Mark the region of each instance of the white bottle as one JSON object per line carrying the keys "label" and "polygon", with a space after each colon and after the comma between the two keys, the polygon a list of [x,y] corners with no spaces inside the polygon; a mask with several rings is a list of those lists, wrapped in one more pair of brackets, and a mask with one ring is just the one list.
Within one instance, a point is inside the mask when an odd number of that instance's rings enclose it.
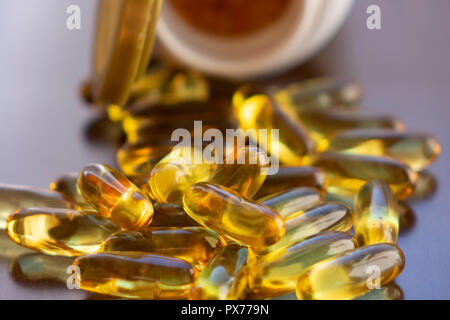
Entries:
{"label": "white bottle", "polygon": [[208,74],[237,79],[245,79],[278,73],[304,62],[324,46],[337,32],[345,20],[352,7],[354,0],[292,0],[282,17],[274,25],[258,33],[243,37],[231,38],[215,37],[194,28],[176,13],[170,2],[166,1],[162,10],[157,31],[159,42],[181,63]]}

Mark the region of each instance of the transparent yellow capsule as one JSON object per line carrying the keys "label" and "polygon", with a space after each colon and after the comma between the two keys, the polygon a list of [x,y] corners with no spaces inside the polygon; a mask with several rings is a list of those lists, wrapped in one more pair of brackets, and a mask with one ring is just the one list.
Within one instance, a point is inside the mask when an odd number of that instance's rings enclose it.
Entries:
{"label": "transparent yellow capsule", "polygon": [[65,284],[72,273],[71,266],[74,260],[74,257],[57,256],[53,256],[38,254],[27,254],[17,258],[13,263],[11,267],[11,274],[14,280],[21,282],[41,282],[45,284],[52,283],[58,284],[63,283]]}
{"label": "transparent yellow capsule", "polygon": [[247,269],[248,249],[236,244],[229,244],[220,250],[216,256],[206,268],[202,270],[195,282],[192,291],[191,299],[198,300],[236,300],[242,298],[247,285]]}
{"label": "transparent yellow capsule", "polygon": [[309,166],[281,166],[276,174],[267,176],[264,183],[254,198],[261,198],[265,196],[297,187],[311,187],[321,191],[325,190],[326,182],[326,176],[324,172],[317,168]]}
{"label": "transparent yellow capsule", "polygon": [[319,205],[322,201],[321,194],[316,189],[305,187],[300,187],[266,196],[256,201],[275,210],[285,221],[300,215],[309,210]]}
{"label": "transparent yellow capsule", "polygon": [[234,151],[225,156],[222,164],[218,166],[208,181],[217,184],[225,186],[239,193],[246,198],[252,198],[257,192],[263,184],[266,178],[270,162],[264,151],[259,150],[257,147],[251,146],[246,146],[234,152]]}
{"label": "transparent yellow capsule", "polygon": [[79,211],[67,209],[43,208],[25,208],[16,211],[7,219],[7,234],[13,241],[25,247],[39,251],[50,255],[77,256],[86,253],[97,252],[100,248],[102,242],[114,233],[120,231],[120,228],[107,219],[92,212],[88,211]]}
{"label": "transparent yellow capsule", "polygon": [[0,229],[5,229],[8,216],[18,209],[29,207],[39,207],[68,208],[73,208],[73,204],[65,198],[62,194],[45,189],[22,186],[4,184],[0,184]]}
{"label": "transparent yellow capsule", "polygon": [[376,245],[367,246],[342,255],[336,258],[331,258],[318,263],[314,265],[298,279],[296,293],[299,300],[336,300],[353,299],[381,286],[386,285],[394,279],[402,272],[405,262],[404,256],[400,248],[392,244],[374,244]]}
{"label": "transparent yellow capsule", "polygon": [[[282,163],[288,165],[295,165],[302,164],[302,158],[306,155],[314,151],[315,147],[301,121],[294,112],[281,106],[268,96],[260,93],[256,89],[249,87],[243,87],[234,95],[233,100],[234,113],[241,129],[245,130],[251,139],[258,142],[259,146],[267,150],[271,157],[275,157]],[[278,131],[278,139],[273,139],[276,128]]]}
{"label": "transparent yellow capsule", "polygon": [[135,231],[126,231],[117,233],[106,239],[102,246],[102,251],[134,251],[144,253],[149,253],[183,259],[193,265],[198,266],[204,266],[210,262],[217,252],[224,244],[223,240],[213,231],[199,227],[185,227],[183,228],[154,228],[144,231],[139,232]]}
{"label": "transparent yellow capsule", "polygon": [[74,265],[79,267],[80,272],[79,277],[81,289],[91,292],[119,297],[135,299],[160,299],[164,300],[175,299],[185,299],[189,297],[192,285],[196,277],[196,271],[190,264],[185,261],[180,259],[150,254],[132,253],[120,253],[104,253],[85,255],[80,257],[75,260]]}
{"label": "transparent yellow capsule", "polygon": [[329,151],[351,154],[375,156],[383,156],[390,157],[406,164],[414,170],[419,171],[424,169],[436,159],[440,152],[440,146],[436,139],[430,135],[417,133],[398,132],[393,130],[385,130],[357,129],[343,132],[333,137],[330,141]]}
{"label": "transparent yellow capsule", "polygon": [[329,141],[332,137],[340,132],[353,129],[391,129],[399,131],[404,130],[405,125],[394,118],[386,116],[366,115],[356,114],[351,112],[339,111],[329,111],[325,112],[315,111],[302,113],[300,116],[312,139],[316,142],[318,151],[325,151],[329,146]]}
{"label": "transparent yellow capsule", "polygon": [[356,245],[351,235],[341,232],[326,232],[313,237],[292,246],[286,247],[266,255],[257,260],[256,263],[249,268],[249,284],[253,291],[263,297],[269,298],[284,295],[295,291],[298,277],[308,268],[318,262],[339,254],[355,249]]}
{"label": "transparent yellow capsule", "polygon": [[388,184],[395,194],[397,198],[403,199],[409,196],[413,191],[418,178],[417,173],[404,164],[395,160],[387,158],[367,156],[351,155],[327,152],[311,157],[310,164],[321,169],[326,173],[328,182],[328,187],[327,191],[331,193],[354,196],[359,189],[369,180],[379,180]]}
{"label": "transparent yellow capsule", "polygon": [[[50,184],[49,188],[54,191],[61,193],[63,195],[74,204],[74,206],[81,210],[87,209],[91,208],[84,199],[78,191],[77,187],[78,173],[74,172],[72,173],[68,173],[60,176]],[[51,205],[47,207],[52,207]],[[35,205],[32,206],[36,207]]]}
{"label": "transparent yellow capsule", "polygon": [[183,198],[184,208],[190,217],[202,225],[241,244],[257,248],[263,248],[272,245],[280,240],[283,236],[285,232],[285,227],[284,222],[280,215],[268,207],[244,198],[238,193],[226,187],[208,183],[197,183],[188,188]]}
{"label": "transparent yellow capsule", "polygon": [[325,231],[341,231],[346,232],[350,230],[353,226],[351,211],[349,207],[343,204],[337,203],[324,203],[300,215],[285,222],[286,228],[286,232],[283,238],[278,242],[271,246],[259,251],[258,250],[254,250],[257,255],[264,255],[293,245],[318,234]]}
{"label": "transparent yellow capsule", "polygon": [[150,227],[183,227],[200,226],[195,221],[190,218],[182,207],[178,205],[172,204],[168,204],[154,203],[154,215]]}
{"label": "transparent yellow capsule", "polygon": [[185,191],[194,183],[208,180],[216,168],[216,164],[209,164],[204,162],[202,152],[198,148],[181,147],[177,147],[157,164],[152,170],[148,182],[151,194],[153,198],[162,203],[167,203],[182,204],[182,198]]}
{"label": "transparent yellow capsule", "polygon": [[399,215],[397,207],[397,202],[393,193],[389,186],[383,182],[377,180],[373,180],[368,182],[359,190],[355,199],[354,213],[353,215],[355,234],[359,246],[364,246],[379,243],[396,243],[398,237],[399,225]]}
{"label": "transparent yellow capsule", "polygon": [[393,282],[392,282],[378,289],[375,289],[355,299],[356,300],[403,300],[403,292],[402,290],[398,285]]}
{"label": "transparent yellow capsule", "polygon": [[120,168],[125,175],[133,177],[139,176],[144,177],[148,177],[152,168],[165,156],[174,148],[170,145],[160,145],[134,144],[126,143],[117,150],[117,162]]}
{"label": "transparent yellow capsule", "polygon": [[139,188],[118,171],[106,165],[95,164],[86,167],[81,171],[78,180],[78,189],[81,194],[89,205],[98,210],[101,214],[110,219],[120,226],[127,229],[141,229],[150,224],[153,214],[153,207],[150,201]]}
{"label": "transparent yellow capsule", "polygon": [[300,112],[312,110],[354,109],[358,107],[362,97],[362,90],[360,85],[356,83],[339,81],[327,78],[317,78],[291,84],[275,92],[275,97],[279,103],[291,106]]}

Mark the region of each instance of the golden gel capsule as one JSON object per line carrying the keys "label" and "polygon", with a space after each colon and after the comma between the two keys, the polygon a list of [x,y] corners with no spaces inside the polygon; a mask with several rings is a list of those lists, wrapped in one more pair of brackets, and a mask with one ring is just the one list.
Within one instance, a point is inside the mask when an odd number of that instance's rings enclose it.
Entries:
{"label": "golden gel capsule", "polygon": [[54,191],[58,192],[62,194],[69,200],[73,202],[74,206],[81,210],[87,209],[91,208],[84,199],[78,191],[77,187],[78,173],[74,172],[72,173],[68,173],[60,176],[50,184],[49,188]]}
{"label": "golden gel capsule", "polygon": [[438,185],[438,183],[435,177],[432,173],[426,171],[418,172],[418,179],[414,190],[410,197],[408,197],[408,201],[422,201],[427,199],[433,196],[436,192]]}
{"label": "golden gel capsule", "polygon": [[286,234],[280,241],[275,244],[260,251],[254,250],[258,255],[262,255],[284,248],[291,246],[313,236],[325,231],[340,231],[347,232],[352,228],[353,222],[350,208],[343,204],[337,203],[324,203],[310,210],[301,215],[286,221]]}
{"label": "golden gel capsule", "polygon": [[[306,155],[314,151],[315,147],[301,121],[294,111],[281,106],[268,96],[264,94],[259,94],[257,90],[247,86],[242,88],[234,95],[233,100],[234,113],[240,128],[246,131],[251,139],[258,142],[259,146],[264,149],[270,154],[272,158],[276,157],[282,163],[288,165],[295,165],[302,164],[302,158]],[[278,128],[278,139],[274,139],[274,134]]]}
{"label": "golden gel capsule", "polygon": [[266,178],[270,160],[268,158],[265,152],[260,150],[254,146],[246,146],[234,152],[234,151],[226,155],[223,161],[223,164],[219,165],[211,177],[208,181],[216,184],[225,186],[239,193],[244,197],[251,199],[253,197],[263,184]]}
{"label": "golden gel capsule", "polygon": [[298,278],[306,269],[318,262],[339,254],[356,249],[356,245],[351,235],[341,232],[326,232],[306,240],[295,245],[284,248],[268,254],[257,260],[256,263],[249,268],[249,285],[253,291],[263,297],[268,298],[284,295],[295,291]]}
{"label": "golden gel capsule", "polygon": [[169,145],[148,145],[143,143],[137,144],[131,144],[127,143],[117,150],[117,162],[120,168],[125,175],[133,177],[139,176],[148,177],[153,167],[174,148]]}
{"label": "golden gel capsule", "polygon": [[321,169],[326,173],[328,182],[328,187],[327,191],[334,194],[348,195],[353,196],[368,180],[380,180],[388,184],[395,194],[397,198],[403,199],[409,196],[414,189],[417,179],[417,173],[404,164],[395,160],[387,158],[367,156],[351,155],[327,152],[311,157],[311,164]]}
{"label": "golden gel capsule", "polygon": [[17,210],[26,207],[42,207],[65,208],[73,208],[73,204],[64,198],[64,196],[59,193],[44,189],[13,185],[4,184],[0,184],[0,229],[5,229],[8,216]]}
{"label": "golden gel capsule", "polygon": [[280,215],[271,209],[263,205],[246,199],[236,192],[226,187],[208,183],[198,183],[191,186],[186,192],[183,199],[184,207],[189,216],[202,225],[241,244],[257,248],[263,248],[272,245],[280,240],[284,236],[285,230],[284,222]]}
{"label": "golden gel capsule", "polygon": [[299,187],[282,192],[270,195],[256,201],[275,210],[285,221],[302,214],[306,211],[318,206],[322,200],[321,194],[316,189],[304,187]]}
{"label": "golden gel capsule", "polygon": [[148,182],[152,198],[162,203],[172,203],[181,205],[184,192],[194,183],[209,180],[217,165],[204,163],[201,150],[193,148],[183,147],[177,147],[157,164],[152,170]]}
{"label": "golden gel capsule", "polygon": [[182,259],[193,265],[204,266],[209,263],[224,243],[222,239],[217,234],[210,230],[199,227],[187,227],[183,228],[154,228],[144,231],[139,232],[135,231],[125,231],[114,234],[105,241],[102,246],[102,251],[133,251],[149,253],[173,257]]}
{"label": "golden gel capsule", "polygon": [[267,176],[263,185],[255,196],[256,199],[269,195],[297,187],[312,187],[322,192],[325,188],[326,184],[326,176],[324,172],[317,168],[309,166],[281,166],[276,174]]}
{"label": "golden gel capsule", "polygon": [[200,226],[195,221],[190,218],[182,207],[178,205],[172,204],[168,204],[154,203],[154,214],[153,219],[149,227],[183,227]]}
{"label": "golden gel capsule", "polygon": [[382,130],[361,129],[357,130],[352,130],[343,132],[333,137],[330,141],[329,151],[351,154],[390,157],[406,164],[414,170],[419,171],[424,169],[436,159],[440,152],[440,146],[434,137],[426,134],[399,132],[392,130]]}
{"label": "golden gel capsule", "polygon": [[383,182],[376,180],[372,180],[367,183],[359,190],[355,199],[354,213],[353,215],[355,234],[359,246],[364,246],[379,243],[396,243],[398,237],[399,227],[399,213],[397,207],[397,202],[391,189]]}
{"label": "golden gel capsule", "polygon": [[179,299],[185,299],[189,297],[192,285],[196,276],[196,270],[188,263],[184,260],[156,255],[129,252],[117,253],[110,252],[86,255],[80,257],[75,260],[74,265],[79,267],[80,272],[79,277],[81,289],[91,292],[119,297],[135,299],[160,299],[164,300]]}
{"label": "golden gel capsule", "polygon": [[21,245],[50,255],[77,256],[86,253],[97,252],[101,246],[102,242],[114,233],[120,231],[120,228],[107,219],[92,212],[88,211],[80,211],[65,209],[43,208],[26,208],[15,211],[8,219],[7,224],[7,234],[13,241]]}
{"label": "golden gel capsule", "polygon": [[78,180],[78,189],[86,201],[94,208],[98,210],[101,214],[110,219],[118,225],[124,228],[133,230],[142,228],[150,224],[153,214],[153,207],[150,201],[137,186],[130,181],[120,172],[106,165],[95,164],[86,167],[81,171]]}
{"label": "golden gel capsule", "polygon": [[404,130],[405,125],[394,118],[385,116],[366,115],[356,114],[351,112],[339,111],[330,111],[324,112],[316,111],[302,113],[300,116],[312,139],[316,142],[318,151],[323,151],[328,148],[330,139],[336,134],[343,131],[354,129],[392,129],[398,131]]}
{"label": "golden gel capsule", "polygon": [[403,292],[402,290],[398,285],[393,282],[392,282],[378,289],[375,289],[355,299],[356,300],[403,300]]}
{"label": "golden gel capsule", "polygon": [[62,283],[66,284],[68,279],[72,273],[71,266],[74,260],[74,257],[55,256],[51,256],[39,254],[29,254],[18,257],[11,266],[11,272],[12,276],[16,281],[23,282],[43,282],[44,284],[48,284],[48,282],[55,283]]}
{"label": "golden gel capsule", "polygon": [[220,250],[216,256],[206,268],[202,270],[195,282],[192,291],[191,299],[196,300],[236,300],[242,298],[247,285],[247,271],[248,249],[236,244],[229,244]]}
{"label": "golden gel capsule", "polygon": [[386,285],[394,279],[402,272],[405,262],[404,256],[400,248],[392,244],[374,244],[376,245],[367,246],[342,255],[336,258],[331,258],[314,265],[298,279],[296,293],[299,300],[338,300],[353,299],[381,286]]}
{"label": "golden gel capsule", "polygon": [[318,78],[295,83],[291,84],[275,93],[275,98],[282,104],[289,105],[299,111],[340,109],[356,109],[362,98],[362,90],[359,84],[350,82],[337,81],[327,78]]}

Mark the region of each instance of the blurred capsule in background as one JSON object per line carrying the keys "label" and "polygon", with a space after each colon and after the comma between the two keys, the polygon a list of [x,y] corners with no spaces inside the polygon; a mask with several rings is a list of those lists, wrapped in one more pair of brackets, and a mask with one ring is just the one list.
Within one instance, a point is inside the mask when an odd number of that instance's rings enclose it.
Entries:
{"label": "blurred capsule in background", "polygon": [[255,196],[256,199],[272,194],[284,191],[297,187],[311,187],[316,189],[321,192],[325,189],[326,183],[326,176],[324,172],[317,168],[309,166],[281,166],[276,174],[267,176],[264,183]]}
{"label": "blurred capsule in background", "polygon": [[53,256],[38,254],[27,254],[19,257],[11,264],[11,275],[15,281],[27,283],[28,282],[34,282],[48,284],[49,282],[66,286],[67,280],[71,273],[69,268],[75,259],[73,257]]}
{"label": "blurred capsule in background", "polygon": [[398,285],[393,282],[392,282],[378,289],[375,289],[355,299],[356,300],[403,300],[403,292],[402,290]]}
{"label": "blurred capsule in background", "polygon": [[393,193],[389,186],[383,182],[376,180],[371,180],[364,185],[358,192],[356,196],[353,216],[355,233],[359,247],[379,243],[397,243],[399,228],[399,215],[397,206],[397,202]]}
{"label": "blurred capsule in background", "polygon": [[351,112],[341,111],[328,111],[326,112],[314,111],[302,113],[300,116],[304,125],[308,131],[312,139],[316,142],[318,151],[324,151],[329,147],[330,139],[335,135],[346,130],[359,129],[390,129],[403,132],[405,125],[393,117],[385,116],[356,114]]}
{"label": "blurred capsule in background", "polygon": [[372,290],[386,285],[394,279],[402,272],[405,262],[404,256],[400,248],[392,244],[377,244],[369,246],[363,247],[337,257],[328,259],[318,263],[309,268],[298,280],[296,293],[299,300],[338,300],[353,299],[367,293]]}
{"label": "blurred capsule in background", "polygon": [[185,299],[189,297],[192,285],[196,277],[197,272],[190,264],[185,261],[180,259],[150,254],[127,252],[120,253],[116,252],[105,253],[107,252],[81,256],[75,260],[74,265],[79,267],[80,273],[80,285],[81,289],[91,292],[119,297],[135,299],[160,299],[164,300],[181,299]]}
{"label": "blurred capsule in background", "polygon": [[437,191],[438,183],[435,177],[432,173],[426,171],[418,172],[418,179],[414,190],[410,197],[408,197],[408,201],[422,201],[431,198],[435,193]]}
{"label": "blurred capsule in background", "polygon": [[360,129],[358,130],[352,130],[343,132],[335,136],[330,140],[329,151],[351,154],[390,157],[406,164],[416,171],[422,170],[432,163],[436,159],[440,152],[440,146],[436,139],[430,135],[417,133],[398,132],[393,130],[376,130]]}
{"label": "blurred capsule in background", "polygon": [[257,255],[264,255],[277,250],[291,246],[317,234],[327,231],[340,231],[347,232],[352,228],[353,224],[350,207],[340,203],[324,203],[300,215],[288,220],[285,222],[286,232],[283,238],[278,242],[260,251],[254,250]]}
{"label": "blurred capsule in background", "polygon": [[236,192],[226,187],[208,183],[198,183],[189,187],[185,193],[183,199],[183,207],[190,217],[202,225],[213,230],[219,234],[231,239],[243,245],[261,249],[274,244],[280,240],[285,234],[285,225],[283,220],[280,215],[268,207],[244,198]]}
{"label": "blurred capsule in background", "polygon": [[139,232],[135,231],[125,231],[117,233],[106,239],[102,246],[102,251],[135,251],[143,253],[149,253],[167,256],[182,259],[195,266],[202,267],[209,263],[223,245],[223,241],[217,234],[210,230],[199,227],[185,227],[183,228],[154,228],[144,231]]}
{"label": "blurred capsule in background", "polygon": [[32,206],[37,207],[70,208],[74,207],[72,203],[61,194],[59,193],[44,189],[16,185],[0,184],[0,229],[5,229],[8,216],[18,209]]}
{"label": "blurred capsule in background", "polygon": [[274,95],[279,103],[295,108],[299,112],[314,110],[347,109],[352,110],[358,108],[362,98],[362,89],[359,84],[352,82],[347,82],[335,80],[328,78],[317,78],[291,84],[275,92]]}
{"label": "blurred capsule in background", "polygon": [[50,184],[49,188],[54,191],[60,193],[73,203],[75,207],[81,210],[87,209],[91,208],[86,202],[78,191],[77,187],[78,173],[74,172],[72,173],[68,173],[60,176]]}
{"label": "blurred capsule in background", "polygon": [[7,224],[7,234],[13,241],[25,247],[39,251],[49,255],[76,256],[86,253],[94,252],[98,251],[103,241],[116,232],[120,231],[120,228],[114,224],[108,219],[88,211],[79,211],[66,209],[44,208],[26,208],[15,211],[8,219]]}
{"label": "blurred capsule in background", "polygon": [[247,286],[247,272],[248,248],[234,244],[229,244],[220,250],[211,262],[199,275],[194,284],[192,291],[191,299],[196,300],[237,300],[241,298]]}
{"label": "blurred capsule in background", "polygon": [[417,173],[404,164],[395,160],[387,158],[367,156],[351,155],[327,152],[310,157],[310,165],[316,166],[325,172],[327,176],[328,186],[327,192],[338,194],[354,196],[359,189],[369,180],[380,180],[388,184],[395,194],[398,199],[403,199],[409,196],[413,191],[417,181]]}
{"label": "blurred capsule in background", "polygon": [[[314,151],[315,147],[306,130],[298,116],[292,111],[279,105],[276,101],[257,89],[249,86],[244,86],[235,93],[233,100],[234,113],[240,128],[246,131],[252,140],[258,142],[259,146],[267,151],[272,158],[277,158],[282,164],[291,165],[297,165],[302,164],[302,160],[304,156]],[[278,128],[278,139],[274,139],[274,134]]]}
{"label": "blurred capsule in background", "polygon": [[113,122],[106,117],[107,116],[103,114],[89,121],[84,128],[84,136],[87,141],[88,142],[94,145],[108,145],[119,146],[125,139],[124,132],[120,123]]}
{"label": "blurred capsule in background", "polygon": [[254,146],[246,146],[226,155],[223,161],[223,164],[219,164],[208,181],[215,184],[226,186],[232,190],[236,191],[244,197],[251,199],[257,192],[263,184],[266,178],[268,169],[270,164],[270,161],[265,152]]}
{"label": "blurred capsule in background", "polygon": [[294,245],[280,249],[261,257],[249,269],[249,285],[255,293],[266,298],[274,297],[284,295],[295,291],[298,277],[308,268],[318,262],[339,254],[355,249],[356,245],[351,235],[341,232],[325,232]]}
{"label": "blurred capsule in background", "polygon": [[88,204],[97,210],[103,215],[111,220],[121,227],[134,230],[141,229],[150,224],[153,214],[153,207],[151,202],[143,192],[120,172],[106,165],[98,164],[94,164],[86,167],[80,172],[78,180],[78,190]]}
{"label": "blurred capsule in background", "polygon": [[199,226],[199,224],[190,218],[182,207],[178,205],[172,204],[168,204],[154,203],[154,214],[153,219],[149,227],[184,227]]}
{"label": "blurred capsule in background", "polygon": [[208,164],[203,161],[203,154],[200,149],[187,147],[177,147],[157,164],[152,170],[148,182],[152,198],[161,203],[172,203],[182,205],[182,198],[184,193],[192,184],[197,182],[206,181],[210,178],[217,166],[216,164]]}
{"label": "blurred capsule in background", "polygon": [[286,191],[273,194],[257,200],[258,202],[275,210],[284,220],[288,220],[302,214],[306,211],[318,206],[322,201],[321,194],[316,189],[305,187],[300,187],[298,188],[290,189]]}

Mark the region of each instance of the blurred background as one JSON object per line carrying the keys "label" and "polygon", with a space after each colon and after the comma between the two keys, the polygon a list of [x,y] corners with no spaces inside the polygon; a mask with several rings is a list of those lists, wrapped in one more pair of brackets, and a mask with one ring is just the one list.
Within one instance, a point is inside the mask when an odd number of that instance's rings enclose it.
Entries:
{"label": "blurred background", "polygon": [[[305,65],[289,72],[288,76],[302,78],[322,75],[335,76],[360,82],[365,90],[362,112],[370,114],[391,114],[404,121],[408,128],[429,131],[442,143],[442,154],[429,170],[437,179],[438,189],[428,200],[410,204],[414,213],[410,228],[400,234],[399,245],[406,255],[406,269],[396,281],[403,291],[405,299],[450,299],[450,231],[449,195],[450,185],[450,138],[450,38],[449,1],[405,0],[358,0],[344,26],[333,41]],[[1,0],[0,8],[0,182],[45,187],[61,173],[76,171],[92,161],[115,165],[115,147],[92,138],[96,113],[82,102],[79,92],[80,84],[89,76],[96,14],[96,0]],[[15,280],[9,273],[11,259],[0,252],[0,299],[69,299],[90,298],[88,294],[49,283],[25,284]],[[67,30],[66,25],[66,8],[73,4],[80,5],[82,12],[82,30]],[[366,8],[373,4],[380,5],[382,12],[382,30],[368,30],[366,26]],[[281,79],[285,76],[275,76],[271,80]]]}

